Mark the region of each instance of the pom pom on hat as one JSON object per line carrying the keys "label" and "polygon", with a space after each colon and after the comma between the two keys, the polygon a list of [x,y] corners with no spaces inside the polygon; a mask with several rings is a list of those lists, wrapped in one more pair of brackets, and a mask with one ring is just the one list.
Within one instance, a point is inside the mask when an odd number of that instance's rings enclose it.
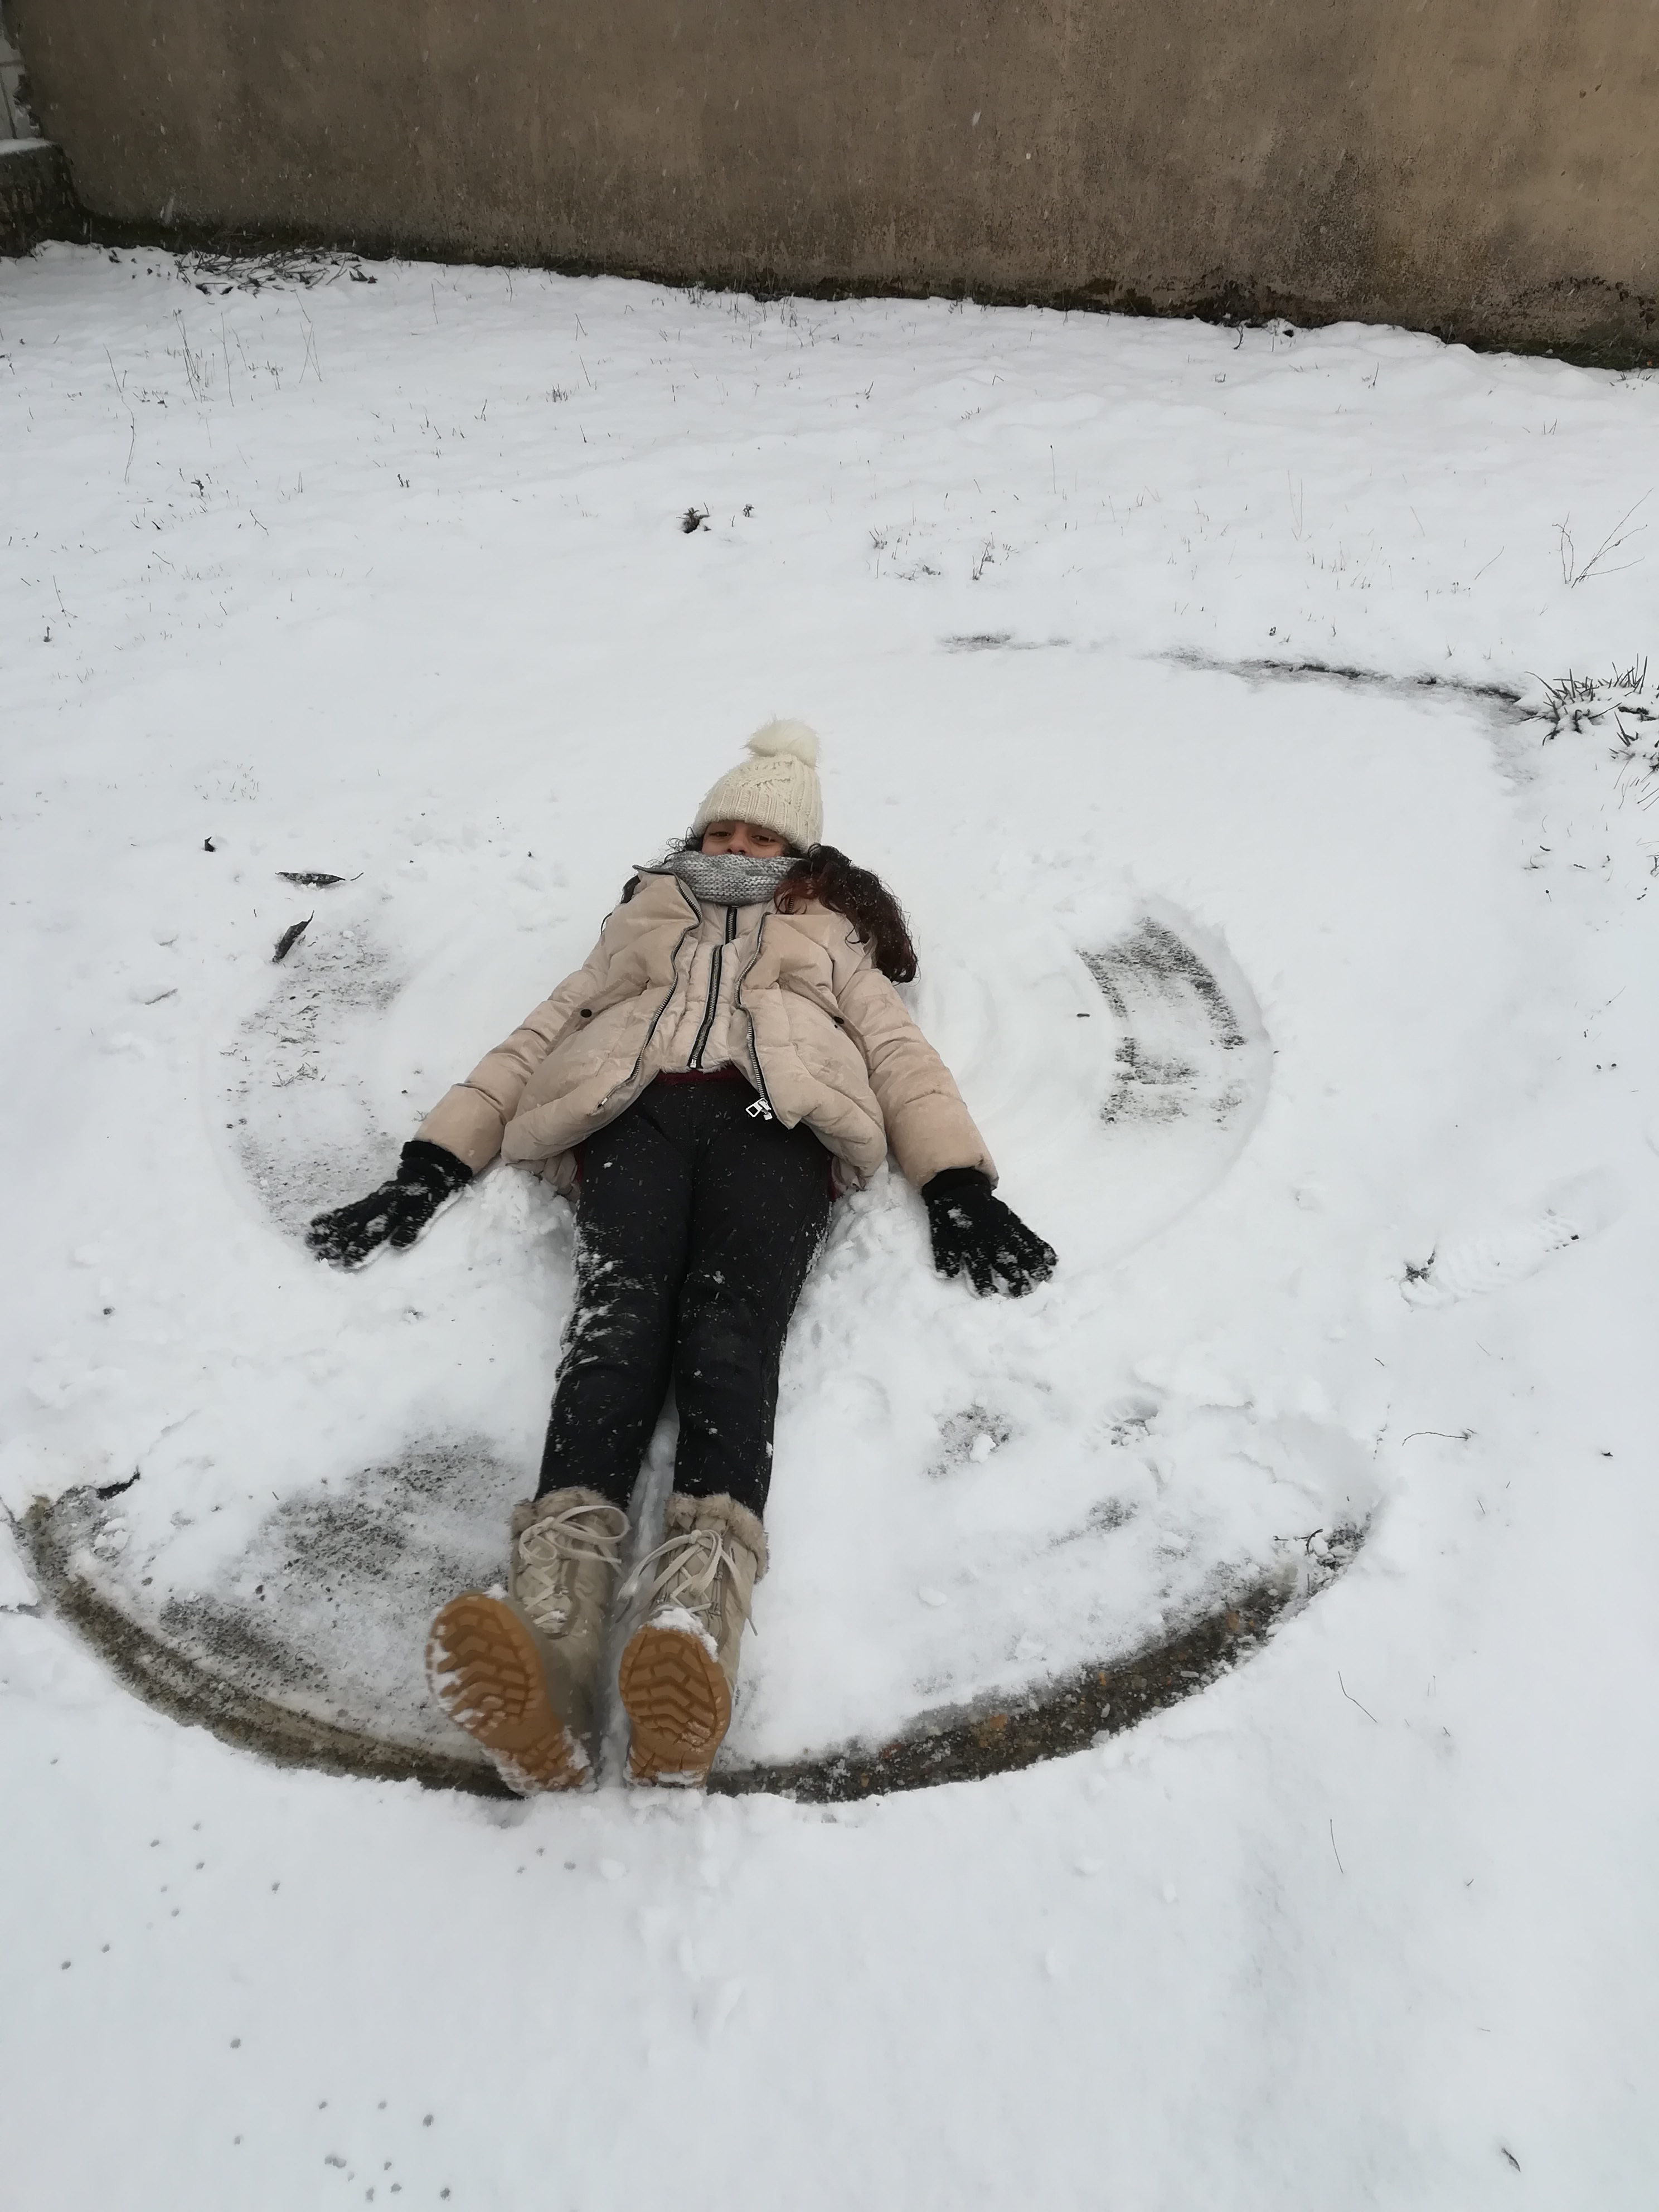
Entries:
{"label": "pom pom on hat", "polygon": [[758,757],[791,757],[814,769],[818,759],[818,740],[816,732],[806,724],[794,720],[773,720],[754,733],[747,741],[747,750]]}
{"label": "pom pom on hat", "polygon": [[740,820],[774,832],[801,853],[821,841],[823,823],[822,795],[817,772],[818,741],[815,732],[802,721],[776,718],[755,732],[746,743],[750,757],[718,781],[703,799],[691,828],[696,836],[712,822]]}

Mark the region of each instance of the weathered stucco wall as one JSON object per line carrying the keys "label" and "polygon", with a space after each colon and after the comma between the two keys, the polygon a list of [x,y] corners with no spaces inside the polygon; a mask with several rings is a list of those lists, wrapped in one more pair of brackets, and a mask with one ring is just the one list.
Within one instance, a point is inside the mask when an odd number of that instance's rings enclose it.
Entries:
{"label": "weathered stucco wall", "polygon": [[84,204],[105,220],[318,237],[465,258],[532,259],[753,286],[975,292],[981,295],[1395,320],[1495,342],[1575,345],[1642,358],[1659,340],[1659,0],[6,0],[45,130],[64,147]]}

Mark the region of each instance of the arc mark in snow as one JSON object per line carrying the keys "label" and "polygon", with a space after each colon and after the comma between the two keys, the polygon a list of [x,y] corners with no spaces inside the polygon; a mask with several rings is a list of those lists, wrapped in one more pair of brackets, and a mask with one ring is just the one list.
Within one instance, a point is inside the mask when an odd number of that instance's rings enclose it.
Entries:
{"label": "arc mark in snow", "polygon": [[1114,1078],[1099,1110],[1109,1142],[1095,1170],[1103,1193],[1109,1189],[1121,1251],[1134,1248],[1165,1230],[1227,1177],[1267,1104],[1274,1061],[1266,1025],[1249,985],[1222,941],[1173,907],[1152,902],[1133,926],[1101,949],[1082,948],[1079,956],[1109,1007],[1117,1032]]}
{"label": "arc mark in snow", "polygon": [[1428,692],[1460,695],[1482,703],[1487,710],[1510,722],[1526,719],[1522,693],[1509,684],[1476,683],[1431,672],[1406,675],[1310,659],[1295,661],[1266,657],[1234,661],[1187,649],[1161,656],[1181,666],[1235,675],[1251,682],[1332,683],[1382,692],[1399,697],[1419,697]]}
{"label": "arc mark in snow", "polygon": [[312,1213],[349,1200],[373,1184],[399,1139],[383,1130],[357,1073],[362,1030],[367,1018],[385,1014],[398,997],[402,981],[388,955],[361,918],[348,915],[330,932],[301,940],[266,1000],[247,1015],[220,1055],[228,1065],[223,1093],[232,1151],[270,1216],[287,1232],[298,1235]]}
{"label": "arc mark in snow", "polygon": [[1250,1041],[1211,969],[1175,931],[1150,915],[1126,937],[1103,952],[1080,955],[1121,1024],[1116,1085],[1102,1110],[1107,1124],[1132,1120],[1171,1121],[1199,1109],[1206,1118],[1224,1122],[1244,1103],[1252,1085],[1243,1066],[1224,1066],[1229,1056],[1243,1054]]}
{"label": "arc mark in snow", "polygon": [[[714,1795],[775,1794],[811,1803],[837,1803],[1012,1771],[1085,1749],[1099,1737],[1130,1729],[1150,1714],[1192,1696],[1262,1646],[1279,1620],[1297,1610],[1349,1564],[1365,1533],[1352,1528],[1330,1533],[1325,1554],[1236,1590],[1157,1643],[1001,1700],[922,1716],[902,1735],[880,1744],[842,1746],[796,1760],[716,1766],[708,1786]],[[204,1726],[221,1740],[277,1763],[370,1779],[405,1780],[493,1797],[512,1795],[470,1746],[396,1741],[282,1702],[212,1668],[126,1613],[87,1574],[85,1560],[98,1528],[96,1492],[81,1490],[32,1510],[22,1527],[34,1569],[50,1603],[142,1698],[177,1721]]]}

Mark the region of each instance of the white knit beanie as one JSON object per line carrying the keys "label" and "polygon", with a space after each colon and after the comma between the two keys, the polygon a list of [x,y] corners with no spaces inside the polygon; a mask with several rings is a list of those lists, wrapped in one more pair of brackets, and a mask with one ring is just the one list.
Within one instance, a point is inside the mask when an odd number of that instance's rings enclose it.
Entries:
{"label": "white knit beanie", "polygon": [[711,822],[743,821],[780,836],[800,853],[821,841],[823,823],[822,796],[817,771],[817,738],[812,729],[797,720],[775,720],[757,732],[746,744],[750,757],[718,781],[700,804],[690,833],[698,836]]}

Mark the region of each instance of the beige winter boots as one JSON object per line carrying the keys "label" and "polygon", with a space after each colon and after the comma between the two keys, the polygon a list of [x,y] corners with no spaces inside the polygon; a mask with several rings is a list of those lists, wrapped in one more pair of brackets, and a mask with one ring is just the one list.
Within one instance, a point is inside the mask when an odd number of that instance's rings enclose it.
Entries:
{"label": "beige winter boots", "polygon": [[627,1644],[620,1665],[619,1692],[631,1723],[630,1780],[695,1785],[703,1782],[730,1723],[742,1633],[750,1615],[754,1584],[766,1569],[767,1548],[763,1528],[755,1515],[726,1496],[699,1500],[675,1492],[668,1501],[665,1540],[644,1559],[629,1579],[630,1590],[650,1577],[647,1619]]}
{"label": "beige winter boots", "polygon": [[647,1619],[628,1643],[620,1664],[620,1694],[631,1723],[630,1780],[696,1786],[704,1781],[730,1723],[742,1634],[768,1553],[760,1520],[731,1498],[669,1498],[665,1540],[643,1559],[618,1594],[620,1547],[628,1532],[627,1516],[593,1492],[573,1487],[514,1508],[507,1600],[471,1591],[446,1605],[432,1624],[426,1666],[433,1694],[452,1719],[488,1750],[504,1781],[521,1794],[580,1786],[591,1773],[590,1741],[606,1622],[613,1600],[646,1587]]}
{"label": "beige winter boots", "polygon": [[621,1544],[629,1528],[625,1514],[592,1491],[571,1487],[514,1508],[507,1601],[471,1591],[446,1604],[433,1623],[425,1658],[432,1693],[453,1719],[485,1747],[508,1786],[522,1793],[579,1786],[589,1773],[592,1711],[606,1622],[619,1575]]}

